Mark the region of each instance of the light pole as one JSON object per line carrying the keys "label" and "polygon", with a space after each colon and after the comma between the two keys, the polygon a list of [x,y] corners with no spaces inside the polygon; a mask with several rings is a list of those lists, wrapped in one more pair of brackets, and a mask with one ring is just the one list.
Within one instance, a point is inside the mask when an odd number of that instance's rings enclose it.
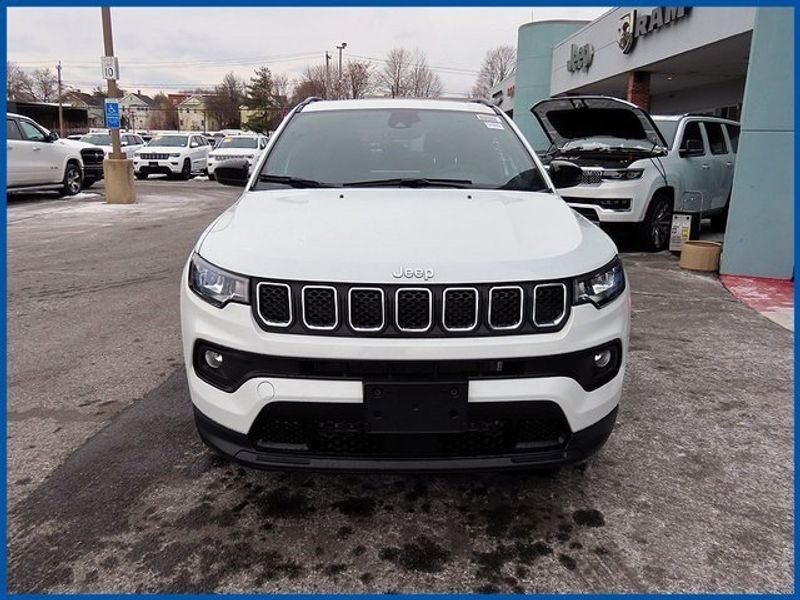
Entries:
{"label": "light pole", "polygon": [[347,42],[342,42],[335,46],[338,51],[338,75],[337,94],[337,98],[341,92],[342,66],[342,52],[347,46]]}

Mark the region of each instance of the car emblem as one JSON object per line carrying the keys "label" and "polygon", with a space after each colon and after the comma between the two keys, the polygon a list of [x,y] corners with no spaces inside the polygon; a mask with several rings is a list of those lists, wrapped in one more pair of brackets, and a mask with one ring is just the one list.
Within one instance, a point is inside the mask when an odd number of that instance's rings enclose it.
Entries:
{"label": "car emblem", "polygon": [[636,10],[631,10],[630,12],[624,15],[619,19],[617,33],[617,42],[619,47],[623,54],[627,54],[632,51],[635,41],[634,30],[636,19]]}
{"label": "car emblem", "polygon": [[391,275],[396,279],[401,279],[405,278],[410,279],[422,279],[426,281],[434,277],[434,269],[429,267],[424,268],[420,267],[413,268],[411,267],[403,267],[401,264]]}

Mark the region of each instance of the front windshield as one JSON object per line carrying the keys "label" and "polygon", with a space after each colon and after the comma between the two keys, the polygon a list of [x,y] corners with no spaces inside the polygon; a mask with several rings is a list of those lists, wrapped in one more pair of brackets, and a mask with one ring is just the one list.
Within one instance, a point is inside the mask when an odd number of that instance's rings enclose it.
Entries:
{"label": "front windshield", "polygon": [[289,178],[306,181],[306,185],[319,184],[337,186],[358,185],[401,186],[413,181],[420,185],[427,185],[536,191],[547,189],[538,168],[514,132],[496,115],[463,110],[416,109],[398,108],[312,111],[296,113],[275,143],[261,171],[256,189],[267,189],[288,184],[278,180]]}
{"label": "front windshield", "polygon": [[221,149],[224,148],[247,149],[257,149],[257,138],[243,137],[226,137],[218,144],[217,148]]}
{"label": "front windshield", "polygon": [[161,136],[155,137],[147,144],[148,146],[171,147],[182,147],[187,145],[188,136],[182,135],[165,135]]}
{"label": "front windshield", "polygon": [[664,119],[654,118],[655,123],[670,147],[672,147],[677,132],[678,124],[678,120],[670,119]]}
{"label": "front windshield", "polygon": [[111,138],[109,134],[88,134],[79,139],[80,141],[91,144],[103,146],[112,146]]}

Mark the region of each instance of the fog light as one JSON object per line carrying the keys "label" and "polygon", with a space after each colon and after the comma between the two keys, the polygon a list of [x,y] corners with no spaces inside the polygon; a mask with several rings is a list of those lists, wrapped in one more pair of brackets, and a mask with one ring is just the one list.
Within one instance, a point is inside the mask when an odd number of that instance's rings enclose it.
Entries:
{"label": "fog light", "polygon": [[214,369],[218,368],[222,365],[223,361],[223,356],[219,353],[208,349],[205,353],[205,360],[208,366]]}
{"label": "fog light", "polygon": [[606,368],[610,364],[612,356],[612,352],[609,348],[605,350],[601,351],[594,354],[594,359],[595,365],[599,368]]}

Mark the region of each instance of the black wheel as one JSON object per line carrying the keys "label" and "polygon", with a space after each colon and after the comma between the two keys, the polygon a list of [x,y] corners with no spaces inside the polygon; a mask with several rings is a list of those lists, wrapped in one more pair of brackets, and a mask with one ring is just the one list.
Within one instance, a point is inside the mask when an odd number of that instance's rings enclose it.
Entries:
{"label": "black wheel", "polygon": [[71,163],[66,166],[63,182],[63,186],[59,193],[60,197],[65,196],[73,196],[79,193],[82,188],[82,174],[80,168],[75,163]]}
{"label": "black wheel", "polygon": [[214,174],[209,173],[208,175],[208,179],[211,181],[215,181],[215,179],[216,179]]}
{"label": "black wheel", "polygon": [[715,214],[710,217],[710,222],[712,231],[717,232],[721,232],[725,231],[728,217],[729,209],[730,198],[729,197],[723,209],[719,212]]}
{"label": "black wheel", "polygon": [[135,175],[138,180],[145,180],[147,179],[149,174],[145,172],[137,172]]}
{"label": "black wheel", "polygon": [[639,240],[644,249],[655,252],[663,250],[668,247],[671,229],[673,206],[673,199],[668,194],[657,194],[652,199],[644,220],[639,226]]}
{"label": "black wheel", "polygon": [[96,184],[96,180],[91,178],[85,178],[82,183],[82,189],[87,189],[91,187],[95,182]]}
{"label": "black wheel", "polygon": [[209,172],[207,168],[205,169],[203,169],[202,174],[207,177],[209,176]]}
{"label": "black wheel", "polygon": [[183,166],[180,174],[180,178],[184,180],[190,179],[191,175],[191,163],[189,159],[186,159],[183,164]]}

